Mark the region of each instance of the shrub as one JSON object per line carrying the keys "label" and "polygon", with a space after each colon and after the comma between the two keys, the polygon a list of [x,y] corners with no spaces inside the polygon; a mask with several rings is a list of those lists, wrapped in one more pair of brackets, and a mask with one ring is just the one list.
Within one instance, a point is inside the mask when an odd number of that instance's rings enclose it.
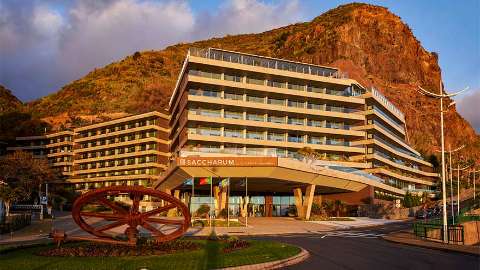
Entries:
{"label": "shrub", "polygon": [[196,214],[197,216],[202,217],[206,217],[208,214],[210,210],[210,206],[206,204],[203,204],[197,209]]}

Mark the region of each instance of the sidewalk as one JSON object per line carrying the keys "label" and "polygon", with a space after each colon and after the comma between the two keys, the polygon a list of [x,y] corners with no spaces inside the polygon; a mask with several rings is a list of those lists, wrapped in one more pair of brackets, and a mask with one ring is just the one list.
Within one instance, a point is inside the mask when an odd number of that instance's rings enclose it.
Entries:
{"label": "sidewalk", "polygon": [[364,227],[368,227],[377,226],[394,223],[400,222],[404,222],[406,220],[401,220],[379,219],[374,219],[366,217],[351,217],[351,219],[355,219],[352,221],[309,221],[307,222],[312,223],[319,224],[333,227],[336,229],[350,229]]}
{"label": "sidewalk", "polygon": [[477,246],[460,245],[450,244],[446,244],[432,241],[424,240],[415,236],[412,231],[400,231],[402,232],[397,232],[389,234],[390,235],[383,236],[384,239],[391,242],[422,247],[442,250],[444,251],[465,253],[480,256],[480,246],[476,245]]}

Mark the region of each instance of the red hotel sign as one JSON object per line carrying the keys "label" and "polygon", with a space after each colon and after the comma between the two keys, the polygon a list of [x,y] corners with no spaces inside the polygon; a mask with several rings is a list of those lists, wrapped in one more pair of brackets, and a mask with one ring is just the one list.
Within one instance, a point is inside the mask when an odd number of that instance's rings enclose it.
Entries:
{"label": "red hotel sign", "polygon": [[178,166],[195,167],[272,167],[278,165],[278,159],[275,157],[183,157],[175,159]]}

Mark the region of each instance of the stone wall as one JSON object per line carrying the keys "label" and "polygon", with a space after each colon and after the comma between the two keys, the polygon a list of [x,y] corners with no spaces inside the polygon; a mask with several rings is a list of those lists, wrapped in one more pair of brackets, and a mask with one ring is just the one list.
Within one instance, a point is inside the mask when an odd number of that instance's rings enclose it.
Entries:
{"label": "stone wall", "polygon": [[474,245],[480,243],[480,221],[470,221],[468,222],[462,223],[462,224],[464,228],[464,244],[467,245]]}

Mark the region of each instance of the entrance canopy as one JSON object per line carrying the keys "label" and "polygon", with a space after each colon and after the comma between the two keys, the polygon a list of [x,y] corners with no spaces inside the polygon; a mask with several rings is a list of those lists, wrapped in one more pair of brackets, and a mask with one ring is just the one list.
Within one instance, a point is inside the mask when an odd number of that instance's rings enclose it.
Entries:
{"label": "entrance canopy", "polygon": [[246,178],[253,180],[258,191],[273,192],[285,192],[294,188],[307,186],[312,184],[316,186],[316,193],[358,192],[368,186],[371,186],[400,195],[404,195],[405,191],[385,184],[378,179],[371,177],[362,171],[354,170],[347,167],[340,169],[335,167],[321,166],[317,166],[304,162],[290,158],[270,157],[240,157],[236,156],[228,157],[222,156],[216,157],[210,156],[206,157],[194,156],[188,157],[180,157],[175,160],[159,181],[154,184],[154,188],[162,190],[172,190],[180,187],[188,179],[202,177],[227,178],[239,179]]}

